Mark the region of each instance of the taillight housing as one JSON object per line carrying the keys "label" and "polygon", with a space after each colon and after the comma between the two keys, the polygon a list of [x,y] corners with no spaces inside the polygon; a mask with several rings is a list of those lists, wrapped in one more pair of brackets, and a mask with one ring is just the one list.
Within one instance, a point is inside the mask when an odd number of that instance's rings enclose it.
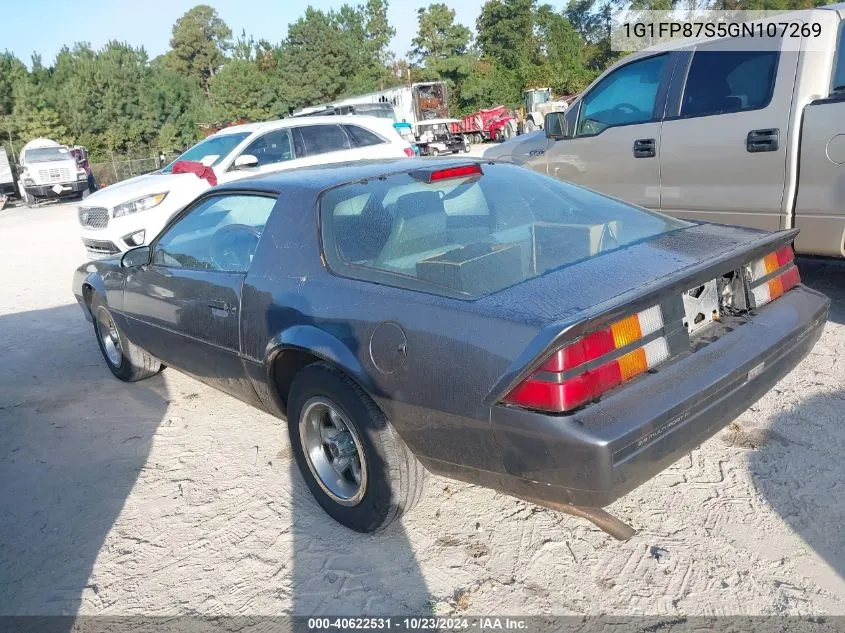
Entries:
{"label": "taillight housing", "polygon": [[745,269],[753,298],[754,306],[758,308],[769,303],[800,283],[800,274],[794,263],[794,252],[791,246],[787,245],[778,250],[748,264]]}
{"label": "taillight housing", "polygon": [[503,402],[526,408],[550,412],[568,412],[596,399],[606,392],[664,362],[670,355],[667,339],[663,336],[652,336],[665,328],[660,306],[654,306],[615,322],[608,327],[588,334],[551,354],[536,370],[506,395]]}

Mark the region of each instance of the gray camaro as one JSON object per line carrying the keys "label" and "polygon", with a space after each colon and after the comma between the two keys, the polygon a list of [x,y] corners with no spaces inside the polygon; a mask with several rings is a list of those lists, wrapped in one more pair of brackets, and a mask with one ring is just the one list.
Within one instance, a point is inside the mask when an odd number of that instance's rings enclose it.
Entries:
{"label": "gray camaro", "polygon": [[126,382],[150,377],[167,364],[286,420],[297,464],[317,501],[336,520],[357,531],[373,531],[390,523],[420,499],[425,471],[485,486],[589,519],[618,538],[630,537],[633,529],[600,509],[671,464],[750,406],[806,356],[821,334],[830,304],[825,296],[801,285],[790,246],[796,231],[774,233],[676,220],[507,164],[453,160],[408,159],[295,170],[232,183],[209,190],[175,217],[151,245],[81,266],[74,275],[74,291],[112,373]]}

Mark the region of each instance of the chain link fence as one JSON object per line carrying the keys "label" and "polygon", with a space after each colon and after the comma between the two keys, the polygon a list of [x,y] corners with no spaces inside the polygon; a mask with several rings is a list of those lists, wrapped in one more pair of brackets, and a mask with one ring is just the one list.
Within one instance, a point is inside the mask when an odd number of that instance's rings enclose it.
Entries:
{"label": "chain link fence", "polygon": [[99,187],[104,187],[140,175],[155,171],[170,163],[178,154],[169,154],[164,156],[164,160],[158,155],[132,158],[112,156],[112,160],[101,162],[91,162],[90,167]]}

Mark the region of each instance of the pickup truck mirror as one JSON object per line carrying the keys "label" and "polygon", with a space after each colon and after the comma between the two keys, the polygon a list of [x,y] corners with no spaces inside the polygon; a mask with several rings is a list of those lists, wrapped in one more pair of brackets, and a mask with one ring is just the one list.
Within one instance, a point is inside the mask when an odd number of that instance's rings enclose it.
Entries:
{"label": "pickup truck mirror", "polygon": [[258,166],[258,160],[256,156],[248,154],[242,154],[235,159],[234,164],[234,170],[253,168]]}
{"label": "pickup truck mirror", "polygon": [[565,112],[552,112],[545,115],[544,124],[545,135],[547,138],[557,140],[565,138]]}
{"label": "pickup truck mirror", "polygon": [[151,255],[151,246],[141,246],[129,250],[122,256],[120,264],[122,268],[129,268],[147,265],[150,263]]}

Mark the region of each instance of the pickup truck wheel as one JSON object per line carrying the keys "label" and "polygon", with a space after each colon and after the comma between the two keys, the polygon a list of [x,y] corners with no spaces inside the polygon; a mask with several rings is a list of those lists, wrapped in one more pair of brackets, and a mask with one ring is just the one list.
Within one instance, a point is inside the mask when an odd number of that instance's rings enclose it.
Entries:
{"label": "pickup truck wheel", "polygon": [[438,148],[431,148],[431,155],[437,157],[435,156],[439,156],[440,152]]}
{"label": "pickup truck wheel", "polygon": [[368,395],[345,374],[326,363],[315,363],[304,368],[295,377],[291,385],[288,407],[288,424],[290,440],[298,467],[310,490],[321,507],[340,524],[359,532],[371,532],[385,528],[418,502],[424,486],[425,469],[392,428],[385,416]]}
{"label": "pickup truck wheel", "polygon": [[90,307],[94,322],[95,336],[107,366],[114,376],[125,382],[135,382],[149,377],[161,371],[163,366],[158,360],[130,341],[117,325],[109,311],[98,295],[93,296]]}

